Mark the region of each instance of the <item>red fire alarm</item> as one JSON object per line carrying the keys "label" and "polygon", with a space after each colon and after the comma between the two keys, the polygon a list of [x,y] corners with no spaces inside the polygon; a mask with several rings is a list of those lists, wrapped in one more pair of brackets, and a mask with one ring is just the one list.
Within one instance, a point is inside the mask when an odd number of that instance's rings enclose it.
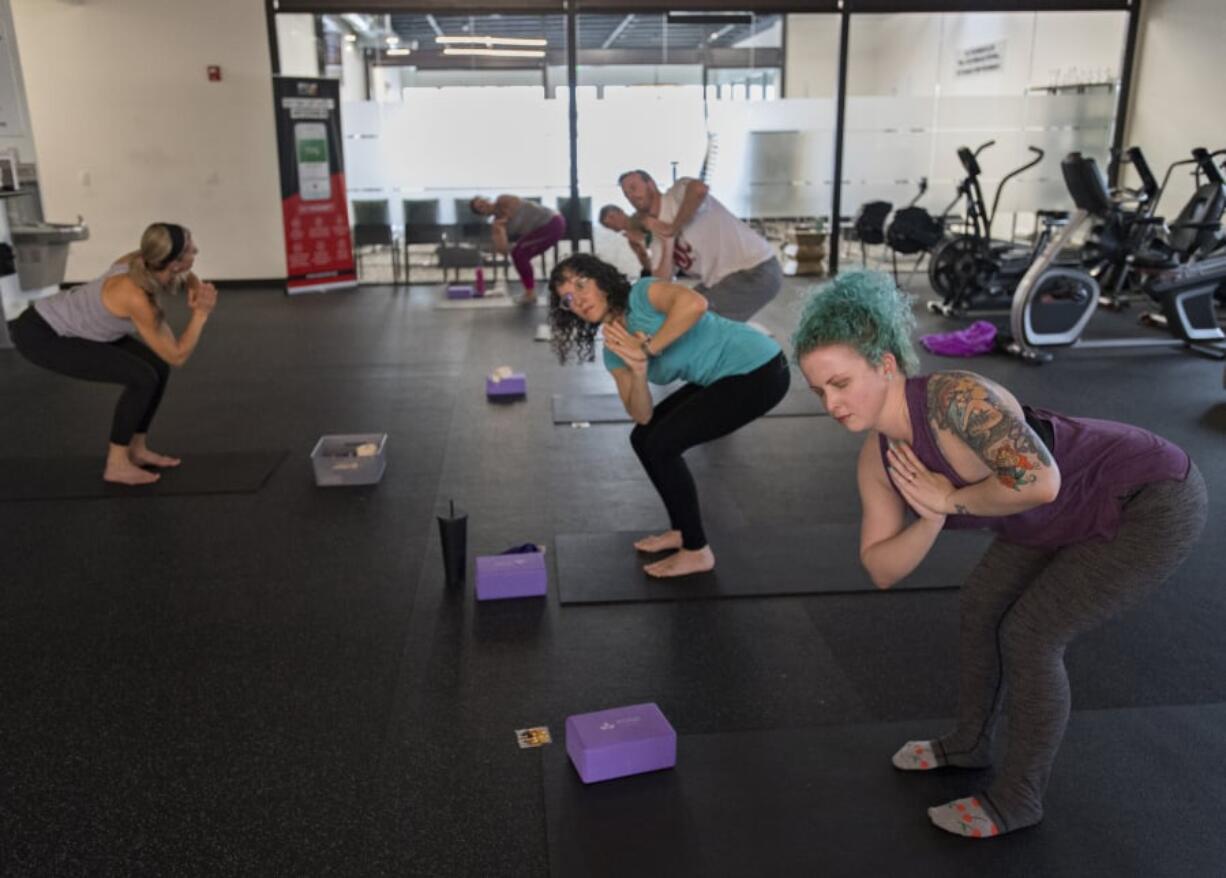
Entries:
{"label": "red fire alarm", "polygon": [[222,80],[221,66],[217,65],[209,65],[207,68],[207,77],[209,82],[218,82]]}

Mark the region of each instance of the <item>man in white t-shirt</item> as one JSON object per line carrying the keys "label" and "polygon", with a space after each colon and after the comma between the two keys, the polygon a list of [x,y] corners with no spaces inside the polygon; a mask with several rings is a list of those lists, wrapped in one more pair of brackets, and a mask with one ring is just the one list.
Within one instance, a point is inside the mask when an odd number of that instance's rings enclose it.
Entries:
{"label": "man in white t-shirt", "polygon": [[776,296],[782,284],[782,269],[773,247],[734,215],[708,191],[706,184],[694,178],[680,178],[667,192],[661,193],[649,173],[634,169],[621,175],[619,182],[624,194],[636,210],[640,223],[660,241],[663,251],[659,266],[673,265],[677,270],[700,279],[696,289],[708,298],[712,310],[730,319],[746,321]]}

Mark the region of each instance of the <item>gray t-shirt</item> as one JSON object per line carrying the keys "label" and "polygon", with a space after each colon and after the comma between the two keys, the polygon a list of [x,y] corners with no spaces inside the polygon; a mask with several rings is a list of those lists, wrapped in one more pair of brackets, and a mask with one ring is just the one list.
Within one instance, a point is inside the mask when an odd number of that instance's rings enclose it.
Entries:
{"label": "gray t-shirt", "polygon": [[508,239],[514,241],[550,222],[557,213],[545,206],[526,200],[521,200],[520,206],[508,220],[507,225],[507,231]]}

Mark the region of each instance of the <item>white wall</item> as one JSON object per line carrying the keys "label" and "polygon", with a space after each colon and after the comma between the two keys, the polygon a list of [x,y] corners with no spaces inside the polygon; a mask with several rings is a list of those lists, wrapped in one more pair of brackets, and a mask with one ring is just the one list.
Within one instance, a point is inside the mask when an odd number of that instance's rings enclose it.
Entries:
{"label": "white wall", "polygon": [[311,14],[276,14],[276,23],[279,57],[279,71],[282,75],[304,77],[319,77],[319,51],[315,29],[315,16]]}
{"label": "white wall", "polygon": [[[1226,42],[1226,7],[1221,0],[1145,0],[1140,32],[1140,43],[1136,57],[1126,145],[1140,145],[1159,180],[1170,163],[1189,157],[1191,148],[1203,145],[1211,150],[1226,147],[1226,104],[1221,95],[1222,52]],[[1158,213],[1174,217],[1193,191],[1192,179],[1176,172],[1163,198]],[[1128,185],[1137,185],[1135,176]]]}
{"label": "white wall", "polygon": [[366,77],[364,59],[362,53],[353,42],[343,41],[342,46],[342,60],[341,97],[342,101],[361,101],[367,99],[366,88]]}
{"label": "white wall", "polygon": [[836,95],[838,68],[840,16],[831,14],[789,14],[786,19],[785,38],[785,98],[827,98]]}
{"label": "white wall", "polygon": [[0,0],[0,65],[0,101],[4,124],[0,129],[0,151],[16,147],[21,163],[33,163],[35,159],[34,145],[29,123],[29,114],[25,92],[25,86],[17,42],[14,38],[14,28],[9,0]]}
{"label": "white wall", "polygon": [[[134,248],[146,223],[159,220],[179,221],[192,229],[202,253],[198,263],[203,276],[215,279],[280,278],[286,274],[267,31],[262,0],[134,0],[66,3],[49,0],[11,0],[23,63],[45,211],[49,219],[85,217],[92,239],[71,246],[67,278],[78,281],[98,274],[109,260]],[[206,65],[221,65],[223,82],[207,82]]]}
{"label": "white wall", "polygon": [[[852,95],[931,95],[937,87],[942,95],[1022,95],[1029,86],[1118,79],[1128,15],[1122,12],[1045,12],[1041,13],[972,13],[867,15],[851,18],[848,92]],[[990,44],[998,45],[1004,55],[1000,69],[964,76],[956,75],[958,57],[964,50]]]}

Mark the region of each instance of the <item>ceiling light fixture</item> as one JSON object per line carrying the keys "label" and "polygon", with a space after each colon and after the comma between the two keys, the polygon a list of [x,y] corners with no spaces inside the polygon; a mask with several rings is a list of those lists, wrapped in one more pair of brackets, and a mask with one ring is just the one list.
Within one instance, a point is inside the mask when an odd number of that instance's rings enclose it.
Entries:
{"label": "ceiling light fixture", "polygon": [[473,55],[499,57],[542,58],[547,54],[542,50],[508,49],[474,48],[457,48],[449,47],[443,50],[443,55]]}
{"label": "ceiling light fixture", "polygon": [[389,48],[383,53],[387,56],[406,56],[410,54],[411,50],[407,48]]}
{"label": "ceiling light fixture", "polygon": [[547,45],[548,41],[542,38],[520,38],[485,36],[445,36],[441,35],[435,37],[435,42],[442,45],[477,45],[492,48],[496,46],[520,46],[543,47]]}

